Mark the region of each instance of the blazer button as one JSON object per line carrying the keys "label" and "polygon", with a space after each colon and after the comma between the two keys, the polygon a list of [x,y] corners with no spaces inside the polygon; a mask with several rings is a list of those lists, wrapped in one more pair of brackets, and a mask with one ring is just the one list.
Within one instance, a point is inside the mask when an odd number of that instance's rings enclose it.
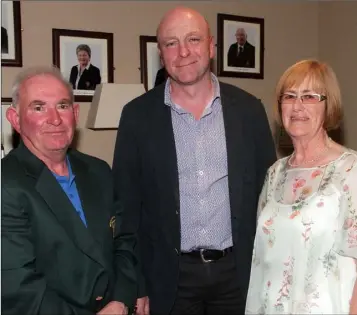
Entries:
{"label": "blazer button", "polygon": [[174,249],[177,255],[179,255],[179,252],[177,248]]}

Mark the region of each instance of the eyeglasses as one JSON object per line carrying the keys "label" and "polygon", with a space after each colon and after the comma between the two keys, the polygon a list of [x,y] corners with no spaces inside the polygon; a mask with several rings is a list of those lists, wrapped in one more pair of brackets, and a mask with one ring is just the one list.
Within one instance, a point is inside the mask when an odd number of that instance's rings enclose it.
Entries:
{"label": "eyeglasses", "polygon": [[288,93],[283,93],[280,97],[280,103],[283,104],[294,104],[298,98],[302,104],[312,104],[310,105],[316,104],[327,99],[328,98],[324,95],[319,94],[315,93],[305,93],[300,95],[300,96],[294,93],[292,93],[286,92]]}

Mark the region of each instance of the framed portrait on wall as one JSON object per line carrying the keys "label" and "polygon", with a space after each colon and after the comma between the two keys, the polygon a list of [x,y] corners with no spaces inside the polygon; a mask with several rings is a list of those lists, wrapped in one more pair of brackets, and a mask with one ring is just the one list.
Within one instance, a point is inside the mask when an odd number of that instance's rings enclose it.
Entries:
{"label": "framed portrait on wall", "polygon": [[1,62],[2,66],[17,67],[22,67],[22,43],[21,26],[21,22],[20,1],[1,1]]}
{"label": "framed portrait on wall", "polygon": [[264,79],[264,19],[262,18],[240,16],[224,14],[217,14],[217,75],[223,77],[232,77],[258,79]]}
{"label": "framed portrait on wall", "polygon": [[160,84],[166,81],[167,75],[165,68],[161,64],[159,53],[157,46],[157,41],[156,36],[147,36],[141,35],[139,39],[140,39],[140,61],[141,81],[144,85],[146,90],[147,91]]}
{"label": "framed portrait on wall", "polygon": [[113,33],[95,32],[78,30],[54,29],[52,31],[53,59],[53,65],[59,67],[64,76],[68,79],[72,86],[74,91],[75,100],[81,102],[91,102],[96,86],[102,83],[113,83],[114,72],[113,59]]}

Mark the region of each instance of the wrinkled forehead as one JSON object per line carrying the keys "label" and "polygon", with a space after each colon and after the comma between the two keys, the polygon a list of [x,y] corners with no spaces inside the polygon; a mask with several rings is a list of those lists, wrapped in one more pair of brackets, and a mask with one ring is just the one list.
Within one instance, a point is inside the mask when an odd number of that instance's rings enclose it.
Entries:
{"label": "wrinkled forehead", "polygon": [[70,93],[64,83],[55,77],[50,75],[44,74],[46,75],[39,75],[29,78],[22,83],[19,93],[20,100],[26,100],[26,102],[31,102],[32,100],[36,100],[51,101],[57,99],[71,99]]}

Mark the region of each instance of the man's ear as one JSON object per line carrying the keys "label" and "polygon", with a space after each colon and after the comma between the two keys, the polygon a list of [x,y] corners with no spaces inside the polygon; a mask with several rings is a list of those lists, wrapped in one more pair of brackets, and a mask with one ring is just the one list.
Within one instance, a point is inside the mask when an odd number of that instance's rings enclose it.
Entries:
{"label": "man's ear", "polygon": [[10,123],[13,128],[20,134],[21,134],[20,121],[19,114],[17,109],[11,105],[6,111],[6,117],[7,119]]}
{"label": "man's ear", "polygon": [[215,57],[216,53],[216,47],[214,43],[214,38],[215,37],[211,36],[209,46],[210,44],[209,50],[210,48],[210,59],[213,59]]}
{"label": "man's ear", "polygon": [[76,124],[78,124],[79,118],[79,104],[77,103],[78,104],[73,104],[73,110]]}
{"label": "man's ear", "polygon": [[164,66],[164,65],[162,57],[162,53],[160,48],[160,44],[158,42],[157,44],[158,54],[160,59],[160,63],[163,68]]}

